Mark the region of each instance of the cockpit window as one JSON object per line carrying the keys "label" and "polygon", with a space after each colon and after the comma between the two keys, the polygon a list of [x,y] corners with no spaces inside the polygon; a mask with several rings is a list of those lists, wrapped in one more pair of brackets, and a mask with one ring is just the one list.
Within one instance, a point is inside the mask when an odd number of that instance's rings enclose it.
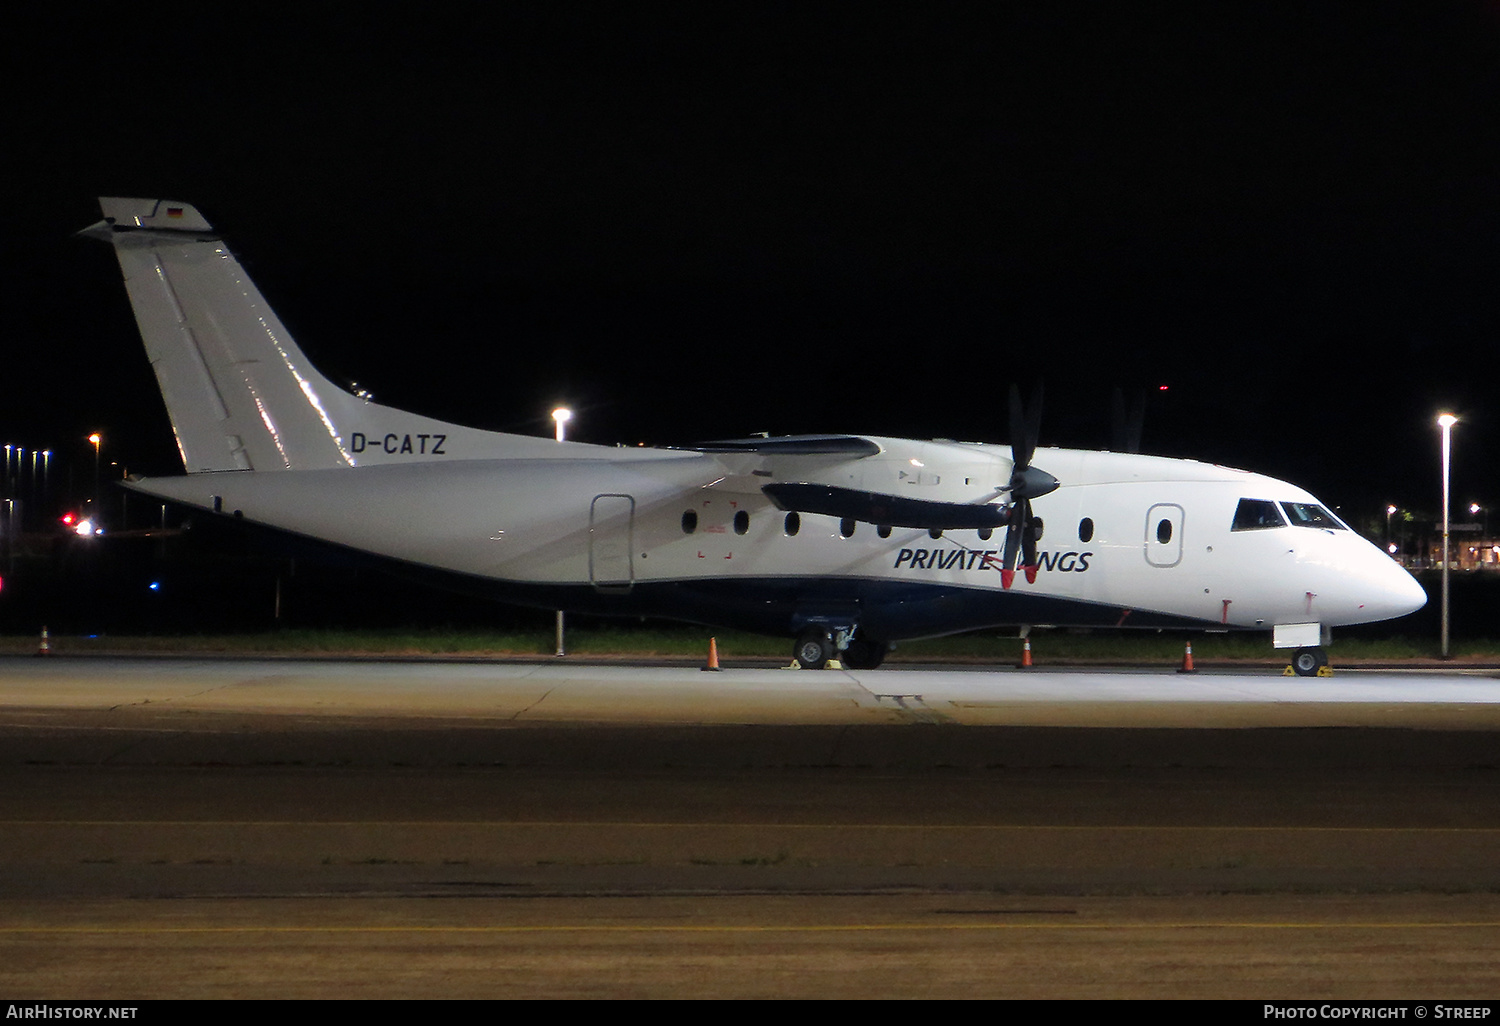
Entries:
{"label": "cockpit window", "polygon": [[1329,530],[1343,530],[1347,528],[1330,513],[1322,507],[1315,504],[1287,502],[1281,502],[1281,506],[1293,526],[1319,528]]}
{"label": "cockpit window", "polygon": [[1286,526],[1278,510],[1275,502],[1265,500],[1242,498],[1237,507],[1232,526],[1233,531],[1259,530]]}

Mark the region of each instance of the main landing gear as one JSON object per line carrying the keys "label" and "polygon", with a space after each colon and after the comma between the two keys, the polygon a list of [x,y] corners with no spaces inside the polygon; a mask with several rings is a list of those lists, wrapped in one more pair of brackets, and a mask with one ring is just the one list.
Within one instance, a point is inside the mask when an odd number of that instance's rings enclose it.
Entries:
{"label": "main landing gear", "polygon": [[834,659],[850,669],[862,670],[875,669],[880,665],[890,648],[889,644],[860,635],[855,628],[829,628],[818,626],[805,630],[795,643],[793,655],[798,667],[806,669],[823,669]]}

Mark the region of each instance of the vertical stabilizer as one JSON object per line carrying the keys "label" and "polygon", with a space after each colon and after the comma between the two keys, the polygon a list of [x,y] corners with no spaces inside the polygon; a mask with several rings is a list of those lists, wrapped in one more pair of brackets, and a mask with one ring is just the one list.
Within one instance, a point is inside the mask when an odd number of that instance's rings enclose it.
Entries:
{"label": "vertical stabilizer", "polygon": [[592,458],[598,447],[461,427],[371,402],[334,385],[312,366],[237,260],[203,216],[190,204],[158,199],[101,198],[104,220],[81,233],[111,241],[121,266],[138,326],[168,409],[186,470],[190,473],[235,470],[275,471],[488,458]]}
{"label": "vertical stabilizer", "polygon": [[104,221],[87,231],[113,242],[140,330],[167,406],[187,471],[311,469],[350,465],[350,460],[327,406],[350,397],[315,371],[238,262],[200,213],[189,204],[164,200],[102,198]]}

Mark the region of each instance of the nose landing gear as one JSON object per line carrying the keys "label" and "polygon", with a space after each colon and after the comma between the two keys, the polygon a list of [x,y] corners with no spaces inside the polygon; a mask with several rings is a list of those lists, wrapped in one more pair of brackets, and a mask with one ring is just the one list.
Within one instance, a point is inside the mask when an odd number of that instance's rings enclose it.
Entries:
{"label": "nose landing gear", "polygon": [[1321,647],[1297,648],[1292,657],[1291,667],[1298,676],[1309,677],[1327,675],[1328,657],[1325,650]]}

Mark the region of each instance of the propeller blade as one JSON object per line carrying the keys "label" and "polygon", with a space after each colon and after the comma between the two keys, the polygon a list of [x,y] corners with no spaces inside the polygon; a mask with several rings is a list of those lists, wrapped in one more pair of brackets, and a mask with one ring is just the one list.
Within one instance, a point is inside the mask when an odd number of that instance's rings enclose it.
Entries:
{"label": "propeller blade", "polygon": [[1035,452],[1039,440],[1044,396],[1044,390],[1042,382],[1038,381],[1032,393],[1031,399],[1027,409],[1026,426],[1026,435],[1027,457],[1025,463],[1029,466],[1031,459]]}
{"label": "propeller blade", "polygon": [[1029,465],[1032,452],[1026,443],[1026,423],[1018,386],[1013,382],[1009,389],[1009,422],[1012,457],[1016,471],[1020,471]]}
{"label": "propeller blade", "polygon": [[1014,501],[1011,506],[1007,522],[1006,535],[1003,548],[1001,574],[1003,588],[1009,589],[1013,582],[1018,556],[1022,543],[1023,526],[1029,517],[1029,503],[1023,498]]}
{"label": "propeller blade", "polygon": [[1145,395],[1139,392],[1134,395],[1127,410],[1123,391],[1116,385],[1112,397],[1112,449],[1117,452],[1136,453],[1140,451],[1144,417]]}
{"label": "propeller blade", "polygon": [[1027,515],[1022,530],[1022,553],[1023,563],[1022,567],[1026,579],[1029,584],[1035,584],[1039,567],[1037,556],[1037,535],[1035,518],[1031,514],[1028,501]]}

